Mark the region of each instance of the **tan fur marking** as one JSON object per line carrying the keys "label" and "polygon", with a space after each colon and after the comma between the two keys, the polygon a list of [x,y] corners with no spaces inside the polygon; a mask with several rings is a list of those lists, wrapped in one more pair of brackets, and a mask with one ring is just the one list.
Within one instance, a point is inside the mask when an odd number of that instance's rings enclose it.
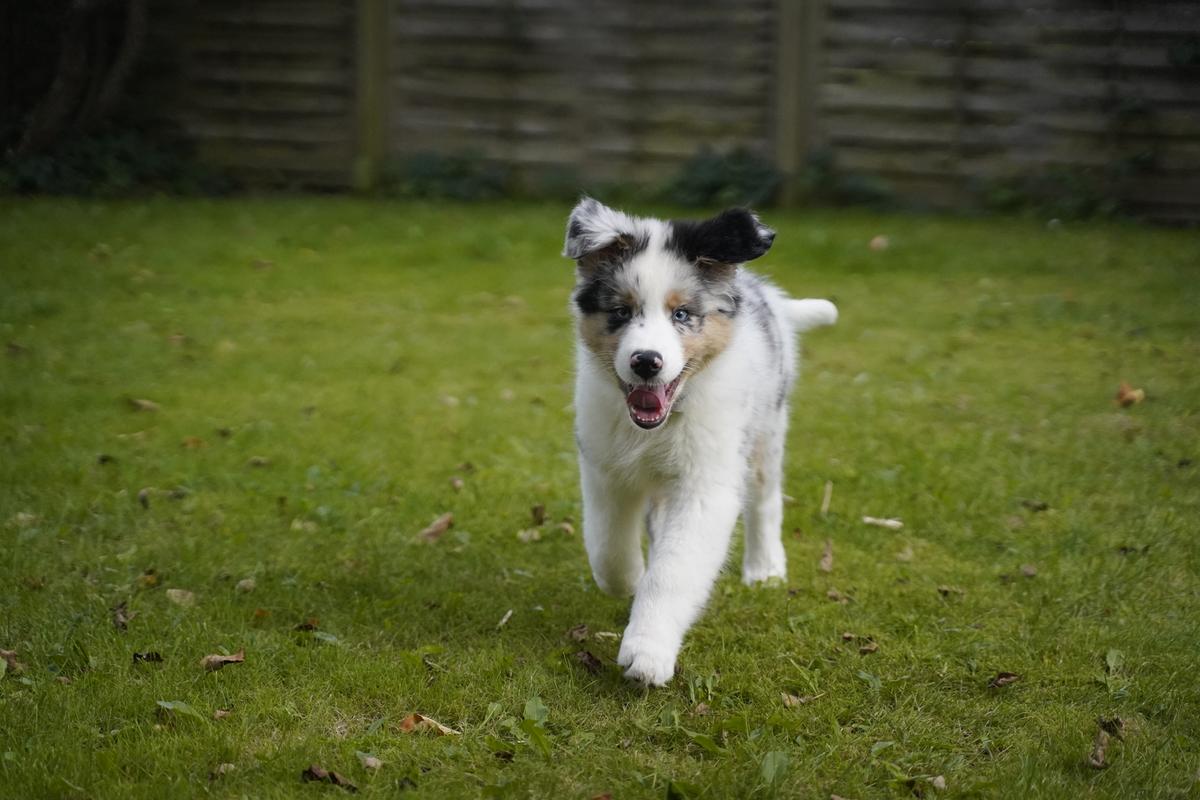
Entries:
{"label": "tan fur marking", "polygon": [[723,314],[712,313],[706,316],[702,330],[684,337],[683,342],[684,355],[691,371],[699,371],[713,358],[722,352],[729,343],[733,332],[733,321]]}
{"label": "tan fur marking", "polygon": [[665,308],[668,315],[681,306],[685,305],[687,299],[682,293],[673,290],[667,294],[665,301]]}
{"label": "tan fur marking", "polygon": [[619,335],[608,331],[607,318],[602,314],[590,314],[580,318],[578,325],[580,337],[589,350],[607,362],[611,360],[617,350]]}

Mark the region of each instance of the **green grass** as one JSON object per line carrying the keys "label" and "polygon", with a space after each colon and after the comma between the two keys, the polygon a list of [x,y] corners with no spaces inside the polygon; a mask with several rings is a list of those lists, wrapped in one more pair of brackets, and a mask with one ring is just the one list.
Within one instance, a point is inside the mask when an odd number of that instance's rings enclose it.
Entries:
{"label": "green grass", "polygon": [[[786,472],[789,588],[748,589],[727,573],[681,654],[681,672],[667,689],[644,691],[621,680],[612,637],[573,643],[567,629],[621,632],[628,605],[593,588],[579,538],[554,527],[580,515],[571,430],[570,266],[558,257],[565,206],[410,206],[331,198],[126,203],[5,202],[0,213],[0,403],[0,643],[26,666],[0,679],[0,794],[16,797],[342,796],[343,789],[300,782],[311,762],[345,774],[365,796],[615,798],[708,797],[1196,797],[1200,790],[1200,316],[1200,242],[1194,234],[1101,224],[1049,229],[1033,222],[774,212],[778,244],[759,267],[794,294],[835,297],[842,321],[807,338]],[[1109,748],[1107,770],[1086,766],[1099,716],[1124,718],[1129,735]],[[461,731],[460,737],[403,733],[400,721],[416,711]],[[443,511],[455,513],[455,527],[433,545],[414,537]],[[1145,403],[1119,410],[1111,399],[1122,378],[1147,391]],[[201,657],[245,648],[246,663],[204,673]],[[548,510],[540,542],[519,541],[536,503]],[[863,514],[903,518],[899,533],[861,524]],[[124,600],[136,615],[120,633],[109,610]],[[843,631],[874,638],[880,649],[864,656]],[[157,713],[157,701],[182,701],[199,714]],[[574,656],[585,648],[603,663],[594,676]],[[1001,670],[1023,676],[999,690],[987,684]],[[818,569],[826,538],[835,553],[831,574]],[[170,601],[170,588],[195,592],[191,608]],[[818,513],[825,481],[834,485],[829,515]],[[359,764],[358,750],[383,760],[376,774]],[[142,651],[160,651],[163,664],[131,662]],[[159,411],[134,411],[128,398],[152,399]],[[892,240],[882,253],[866,245],[879,232]],[[814,698],[788,708],[780,693]],[[316,616],[318,633],[293,629]]]}

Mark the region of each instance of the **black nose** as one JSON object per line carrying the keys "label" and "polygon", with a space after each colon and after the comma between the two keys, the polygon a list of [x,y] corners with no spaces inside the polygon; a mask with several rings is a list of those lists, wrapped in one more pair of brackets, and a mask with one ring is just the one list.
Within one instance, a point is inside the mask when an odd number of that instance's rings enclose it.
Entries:
{"label": "black nose", "polygon": [[633,371],[639,376],[645,379],[649,379],[656,375],[661,371],[663,364],[663,360],[661,354],[655,351],[635,351],[631,357],[630,364]]}

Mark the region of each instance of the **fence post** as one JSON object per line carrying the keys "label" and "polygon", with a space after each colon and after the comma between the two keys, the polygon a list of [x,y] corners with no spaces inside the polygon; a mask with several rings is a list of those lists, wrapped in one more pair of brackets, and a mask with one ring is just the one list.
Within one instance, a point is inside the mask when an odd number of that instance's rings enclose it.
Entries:
{"label": "fence post", "polygon": [[388,96],[389,0],[357,0],[355,6],[355,102],[357,125],[352,181],[355,189],[368,190],[376,185],[386,150]]}
{"label": "fence post", "polygon": [[817,140],[819,70],[821,53],[821,24],[824,14],[824,0],[777,0],[774,150],[776,165],[785,175],[780,200],[785,205],[794,205],[801,194],[800,178],[807,157]]}

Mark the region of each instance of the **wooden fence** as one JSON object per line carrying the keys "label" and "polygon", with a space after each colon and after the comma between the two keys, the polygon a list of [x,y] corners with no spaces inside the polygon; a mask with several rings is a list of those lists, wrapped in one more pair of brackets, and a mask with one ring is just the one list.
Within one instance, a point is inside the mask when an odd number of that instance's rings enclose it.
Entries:
{"label": "wooden fence", "polygon": [[725,0],[213,0],[157,0],[148,85],[208,158],[250,179],[333,187],[370,186],[384,162],[427,152],[470,152],[511,166],[529,180],[650,183],[661,180],[700,149],[748,148],[768,157],[795,179],[812,152],[829,152],[840,170],[877,179],[905,198],[945,206],[977,201],[994,184],[1026,175],[1061,174],[1096,183],[1142,213],[1161,219],[1200,220],[1200,3],[1121,0]]}

